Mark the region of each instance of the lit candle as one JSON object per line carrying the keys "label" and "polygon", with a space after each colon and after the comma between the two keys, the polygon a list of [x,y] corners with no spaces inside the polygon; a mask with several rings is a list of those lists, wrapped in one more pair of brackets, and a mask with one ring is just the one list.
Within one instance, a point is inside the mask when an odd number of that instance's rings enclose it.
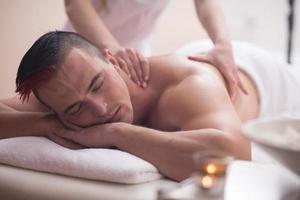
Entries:
{"label": "lit candle", "polygon": [[204,175],[206,176],[201,177],[200,185],[202,189],[210,189],[214,187],[215,183],[215,179],[214,177],[209,175]]}
{"label": "lit candle", "polygon": [[196,153],[193,157],[195,161],[196,167],[198,173],[194,173],[197,177],[197,183],[201,192],[201,195],[209,197],[215,196],[213,197],[219,196],[221,197],[224,193],[224,187],[226,175],[226,171],[229,164],[233,159],[233,157],[227,156],[223,154],[225,153],[219,152],[198,152],[200,153]]}
{"label": "lit candle", "polygon": [[215,165],[213,164],[209,164],[206,166],[206,170],[208,174],[215,174],[217,170]]}
{"label": "lit candle", "polygon": [[200,166],[200,170],[201,174],[209,174],[221,177],[224,176],[225,176],[226,170],[227,165],[223,163],[211,162],[206,162],[208,163],[204,163]]}

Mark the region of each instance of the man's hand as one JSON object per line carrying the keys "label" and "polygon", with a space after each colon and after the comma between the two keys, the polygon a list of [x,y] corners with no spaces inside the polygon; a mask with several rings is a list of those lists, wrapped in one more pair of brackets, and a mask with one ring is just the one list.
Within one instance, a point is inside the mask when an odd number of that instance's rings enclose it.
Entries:
{"label": "man's hand", "polygon": [[80,144],[84,146],[95,148],[111,148],[115,146],[114,143],[112,135],[116,132],[122,127],[124,123],[108,123],[106,124],[96,125],[91,127],[85,128],[78,130],[72,131],[74,130],[61,130],[57,132],[57,136],[66,140],[72,141],[72,142]]}
{"label": "man's hand", "polygon": [[210,64],[213,65],[218,68],[225,80],[230,97],[233,99],[235,98],[237,91],[237,86],[244,94],[248,94],[241,81],[239,77],[237,68],[233,58],[232,49],[227,45],[219,45],[215,44],[217,45],[211,50],[205,54],[194,56],[187,57],[191,60],[201,62],[205,62]]}
{"label": "man's hand", "polygon": [[141,54],[136,50],[131,48],[120,48],[113,50],[105,49],[104,51],[104,55],[110,55],[114,57],[117,60],[118,64],[123,71],[137,84],[141,87],[146,88],[150,73],[148,59],[147,59]]}
{"label": "man's hand", "polygon": [[70,130],[67,129],[58,119],[55,114],[48,114],[42,119],[43,121],[43,123],[42,123],[45,128],[44,131],[45,131],[42,135],[48,138],[58,144],[67,148],[74,149],[79,149],[86,148],[86,147],[77,143],[59,136],[59,133],[65,132],[69,132]]}

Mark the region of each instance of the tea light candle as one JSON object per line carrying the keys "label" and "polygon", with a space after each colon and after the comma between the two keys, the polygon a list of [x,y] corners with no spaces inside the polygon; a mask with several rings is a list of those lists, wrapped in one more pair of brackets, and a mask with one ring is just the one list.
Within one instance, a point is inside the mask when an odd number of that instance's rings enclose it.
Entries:
{"label": "tea light candle", "polygon": [[226,172],[226,170],[227,164],[223,163],[211,162],[208,161],[207,163],[203,163],[200,167],[200,170],[201,174],[207,174],[214,175],[220,177],[225,176]]}
{"label": "tea light candle", "polygon": [[210,189],[214,187],[215,183],[215,177],[208,175],[204,175],[206,176],[201,177],[200,185],[202,189]]}

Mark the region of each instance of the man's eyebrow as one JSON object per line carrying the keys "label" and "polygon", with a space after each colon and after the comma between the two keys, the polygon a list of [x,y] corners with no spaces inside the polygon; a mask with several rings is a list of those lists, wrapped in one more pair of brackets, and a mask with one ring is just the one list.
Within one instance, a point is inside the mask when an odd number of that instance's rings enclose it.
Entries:
{"label": "man's eyebrow", "polygon": [[[101,72],[100,72],[96,74],[92,79],[86,91],[87,92],[91,89],[97,80],[101,75]],[[79,103],[80,103],[80,101],[76,101],[78,102],[73,103],[64,110],[64,113],[68,113],[71,109]]]}

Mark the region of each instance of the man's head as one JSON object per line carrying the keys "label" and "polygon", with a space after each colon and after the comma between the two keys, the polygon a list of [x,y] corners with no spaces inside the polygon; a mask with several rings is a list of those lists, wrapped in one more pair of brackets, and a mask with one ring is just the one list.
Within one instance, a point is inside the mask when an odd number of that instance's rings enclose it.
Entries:
{"label": "man's head", "polygon": [[16,80],[17,87],[16,91],[20,94],[23,101],[29,98],[31,91],[44,104],[57,113],[60,119],[66,124],[73,124],[83,127],[101,123],[120,121],[131,123],[133,119],[133,111],[127,86],[112,64],[106,61],[95,46],[78,34],[70,32],[61,32],[57,31],[48,33],[39,38],[27,52],[23,58],[19,67]]}

